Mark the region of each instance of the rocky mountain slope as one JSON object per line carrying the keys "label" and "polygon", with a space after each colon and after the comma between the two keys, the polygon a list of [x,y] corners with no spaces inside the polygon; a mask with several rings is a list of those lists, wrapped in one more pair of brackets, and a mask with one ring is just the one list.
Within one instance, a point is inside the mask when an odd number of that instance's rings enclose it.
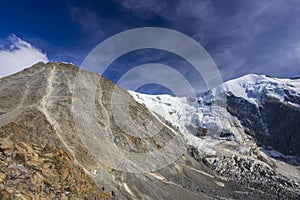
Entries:
{"label": "rocky mountain slope", "polygon": [[[143,199],[299,199],[299,187],[295,181],[290,179],[298,176],[299,170],[293,166],[272,159],[257,148],[256,143],[245,131],[241,121],[226,111],[227,124],[222,122],[225,130],[235,126],[235,138],[228,140],[220,140],[205,133],[208,128],[220,124],[218,117],[219,110],[214,110],[216,116],[212,119],[209,107],[193,115],[193,123],[186,128],[161,113],[156,114],[157,110],[146,107],[134,100],[129,93],[99,75],[80,70],[71,64],[59,63],[38,63],[32,67],[10,76],[0,79],[0,181],[1,199]],[[280,171],[283,167],[295,171],[289,176]],[[199,101],[188,101],[191,109],[199,109],[194,106]],[[200,113],[208,118],[203,121],[199,120]],[[177,106],[175,110],[163,110],[171,114],[176,112]],[[190,111],[184,110],[187,116]],[[199,123],[208,126],[203,128]]]}

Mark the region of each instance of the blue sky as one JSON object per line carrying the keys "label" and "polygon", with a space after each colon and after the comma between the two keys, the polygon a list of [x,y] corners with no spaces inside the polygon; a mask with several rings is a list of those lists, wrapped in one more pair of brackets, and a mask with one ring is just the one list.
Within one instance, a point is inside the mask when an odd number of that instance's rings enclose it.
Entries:
{"label": "blue sky", "polygon": [[[300,1],[296,0],[213,0],[138,0],[64,1],[60,0],[44,1],[18,1],[14,0],[6,1],[0,0],[0,64],[1,76],[14,72],[25,66],[15,61],[25,57],[28,58],[27,66],[37,60],[48,61],[62,61],[71,62],[79,66],[87,54],[100,42],[113,35],[132,28],[153,26],[173,29],[181,32],[191,37],[200,43],[211,56],[217,65],[224,80],[235,78],[249,73],[266,74],[279,77],[291,77],[300,76]],[[149,62],[157,62],[169,64],[184,72],[188,65],[185,61],[169,53],[161,51],[148,49],[130,53],[114,62],[111,67],[105,75],[115,81],[127,70],[134,66]],[[191,80],[197,80],[190,72]],[[158,86],[157,91],[162,90]]]}

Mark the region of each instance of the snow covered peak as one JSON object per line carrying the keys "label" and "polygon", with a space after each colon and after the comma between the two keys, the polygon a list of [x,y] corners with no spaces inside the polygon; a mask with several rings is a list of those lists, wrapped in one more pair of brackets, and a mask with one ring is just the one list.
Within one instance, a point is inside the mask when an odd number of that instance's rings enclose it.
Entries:
{"label": "snow covered peak", "polygon": [[226,94],[231,95],[245,99],[254,104],[259,105],[265,96],[271,96],[276,98],[282,101],[286,100],[288,95],[300,97],[300,79],[282,79],[269,77],[265,75],[248,74],[242,77],[228,81],[219,86]]}

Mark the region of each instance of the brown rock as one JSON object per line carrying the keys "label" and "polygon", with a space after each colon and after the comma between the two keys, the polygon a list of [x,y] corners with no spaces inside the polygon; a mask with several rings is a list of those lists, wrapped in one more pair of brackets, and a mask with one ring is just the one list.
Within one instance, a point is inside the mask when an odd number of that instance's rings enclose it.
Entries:
{"label": "brown rock", "polygon": [[5,180],[6,176],[5,174],[1,173],[0,174],[0,182],[3,182]]}

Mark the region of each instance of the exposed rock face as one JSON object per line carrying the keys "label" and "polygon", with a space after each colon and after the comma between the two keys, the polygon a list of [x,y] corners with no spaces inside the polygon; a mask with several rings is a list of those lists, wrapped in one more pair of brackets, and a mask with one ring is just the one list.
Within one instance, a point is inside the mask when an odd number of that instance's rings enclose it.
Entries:
{"label": "exposed rock face", "polygon": [[[47,89],[49,75],[49,71],[53,68],[52,64],[47,65],[39,64],[27,70],[0,80],[0,88],[1,94],[0,109],[2,112],[0,116],[0,128],[1,172],[3,176],[1,179],[1,199],[53,199],[57,198],[64,199],[112,199],[114,198],[109,191],[105,192],[98,186],[94,182],[84,171],[83,167],[76,163],[73,156],[64,144],[44,110],[45,97],[49,96]],[[91,159],[85,159],[84,150],[78,146],[78,150],[81,151],[82,159],[89,165]],[[62,102],[67,101],[62,97]],[[71,135],[65,134],[65,138]],[[76,68],[71,68],[68,70],[73,70]]]}
{"label": "exposed rock face", "polygon": [[53,199],[57,198],[62,199],[114,199],[110,192],[105,192],[100,189],[84,171],[79,165],[75,164],[72,155],[65,151],[56,147],[48,145],[43,146],[41,145],[23,142],[16,142],[12,134],[23,134],[24,129],[16,124],[12,123],[1,128],[0,164],[0,185],[1,189],[0,196],[1,199]]}
{"label": "exposed rock face", "polygon": [[[300,156],[300,126],[299,122],[300,112],[300,107],[296,106],[283,102],[278,99],[273,97],[263,96],[264,99],[261,103],[260,107],[257,107],[244,99],[233,96],[229,96],[227,100],[227,108],[230,113],[235,116],[241,121],[245,128],[246,132],[252,136],[257,140],[258,144],[267,147],[271,147],[276,150],[286,155]],[[300,101],[300,98],[295,96],[287,96],[286,98],[296,103]]]}
{"label": "exposed rock face", "polygon": [[[88,72],[81,72],[73,65],[61,63],[39,63],[34,66],[16,74],[0,79],[0,154],[1,160],[0,167],[0,183],[2,199],[30,198],[41,199],[57,198],[86,199],[116,198],[121,199],[222,199],[226,198],[237,199],[274,199],[278,198],[270,188],[261,188],[257,190],[250,179],[245,177],[246,183],[240,182],[236,179],[224,179],[228,174],[218,173],[218,168],[210,167],[200,153],[197,157],[185,146],[179,145],[183,140],[182,135],[162,118],[149,111],[146,107],[136,102],[128,92],[116,87],[113,83],[99,75]],[[141,162],[133,166],[129,159],[123,159],[120,163],[116,149],[121,149],[124,155],[142,155],[146,157],[154,151],[162,150],[177,137],[178,146],[172,149],[168,149],[158,159],[142,157],[137,157]],[[297,199],[299,192],[293,184],[284,186],[281,190],[273,189],[289,199]],[[120,112],[119,119],[129,123],[128,127],[121,127],[113,113],[111,102],[115,102],[117,106],[114,111],[119,111],[125,110],[127,104],[122,104],[129,99],[128,111],[130,118]],[[148,161],[150,172],[140,173],[130,173],[125,169],[140,170]],[[278,180],[270,179],[268,187],[274,188]],[[82,79],[78,87],[74,87],[79,72]],[[81,100],[75,93],[82,90],[86,94]],[[167,160],[173,155],[179,155],[177,161]],[[92,96],[87,86],[91,86],[95,88]],[[163,163],[165,158],[165,167],[154,168],[157,165]],[[151,130],[147,125],[150,119],[153,125]],[[145,137],[137,137],[136,132],[141,133]],[[79,107],[74,106],[74,102],[81,103]],[[157,134],[149,135],[154,130]],[[114,90],[117,96],[111,95]],[[120,165],[110,165],[115,162]],[[79,134],[86,135],[86,139]],[[287,180],[280,176],[283,181]]]}

